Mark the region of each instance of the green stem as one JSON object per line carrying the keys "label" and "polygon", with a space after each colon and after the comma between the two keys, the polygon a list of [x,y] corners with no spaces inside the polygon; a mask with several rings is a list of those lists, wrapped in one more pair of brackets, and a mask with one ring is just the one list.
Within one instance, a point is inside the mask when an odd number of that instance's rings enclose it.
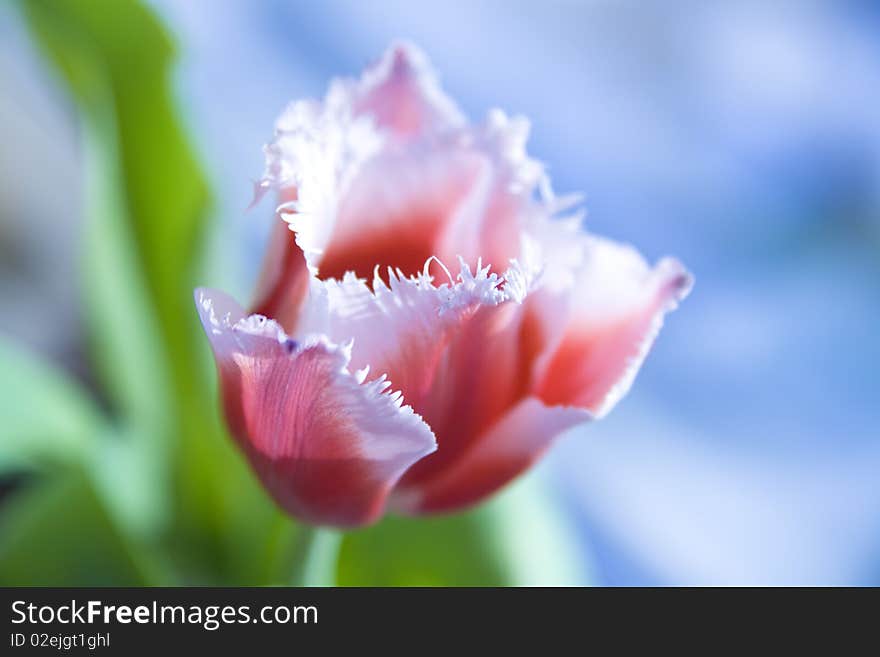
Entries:
{"label": "green stem", "polygon": [[342,537],[342,533],[331,529],[309,526],[303,524],[298,526],[294,546],[294,562],[290,584],[294,586],[309,586],[313,587],[334,586],[336,582],[336,569]]}

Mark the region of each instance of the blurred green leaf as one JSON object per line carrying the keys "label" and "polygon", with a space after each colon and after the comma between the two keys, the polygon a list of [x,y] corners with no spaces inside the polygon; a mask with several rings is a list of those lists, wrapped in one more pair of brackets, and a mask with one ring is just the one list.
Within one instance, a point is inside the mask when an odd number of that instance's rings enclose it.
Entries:
{"label": "blurred green leaf", "polygon": [[[127,213],[116,220],[129,224],[136,248],[129,254],[140,265],[165,338],[171,338],[171,350],[178,353],[194,336],[186,327],[194,321],[190,284],[197,270],[208,199],[207,184],[180,125],[171,93],[171,65],[174,54],[170,38],[152,11],[136,0],[29,0],[21,4],[37,37],[66,79],[87,118],[99,128],[93,136],[106,150],[120,170],[119,189]],[[190,354],[177,370],[195,361]]]}
{"label": "blurred green leaf", "polygon": [[135,552],[104,510],[89,481],[80,470],[74,470],[64,477],[52,477],[32,483],[15,492],[0,511],[0,586],[66,586],[142,585],[163,583],[146,557]]}
{"label": "blurred green leaf", "polygon": [[339,584],[354,586],[484,586],[579,585],[585,582],[571,533],[547,498],[541,483],[531,475],[522,479],[488,503],[470,512],[447,516],[420,518],[389,517],[376,526],[348,534],[343,545],[339,567]]}
{"label": "blurred green leaf", "polygon": [[[157,47],[143,31],[126,32],[131,26],[140,24],[148,12],[132,2],[82,2],[37,0],[20,3],[36,39],[65,79],[78,104],[82,121],[86,190],[86,222],[83,259],[86,317],[96,367],[117,421],[137,428],[124,433],[128,444],[110,443],[120,462],[136,460],[152,466],[165,462],[173,419],[168,361],[160,330],[161,323],[150,280],[138,241],[137,214],[132,203],[132,181],[124,165],[125,122],[119,109],[121,95],[113,71],[124,64],[123,53],[110,47],[121,39],[131,39],[131,53],[132,73],[138,73],[137,61],[148,61]],[[171,506],[161,498],[168,492],[168,463],[164,467],[146,467],[156,477],[148,494],[154,499],[147,505],[156,510]],[[131,526],[144,527],[144,517],[162,520],[162,512],[142,515],[141,504],[127,512],[119,499],[108,500]],[[94,467],[100,475],[104,458]],[[119,451],[128,449],[133,453],[123,457]]]}
{"label": "blurred green leaf", "polygon": [[[174,494],[172,526],[177,561],[197,582],[246,581],[267,575],[263,557],[276,541],[280,517],[236,453],[219,420],[213,365],[193,307],[192,293],[200,267],[201,246],[208,196],[205,180],[177,118],[171,91],[172,43],[158,19],[141,3],[134,0],[30,0],[19,3],[32,31],[68,85],[82,114],[87,174],[87,232],[84,265],[91,336],[102,381],[120,419],[122,440],[101,451],[93,469],[99,487],[115,510],[126,509],[136,532],[144,529],[137,521],[162,515],[146,511],[167,506],[160,494]],[[156,499],[151,502],[147,489],[152,482]],[[171,457],[171,471],[162,465]]]}
{"label": "blurred green leaf", "polygon": [[489,538],[482,528],[485,509],[473,512],[438,518],[409,518],[389,517],[374,527],[351,533],[346,537],[341,551],[338,578],[341,586],[499,586],[506,584],[505,575],[490,546]]}
{"label": "blurred green leaf", "polygon": [[485,524],[483,528],[505,573],[508,584],[516,586],[583,586],[591,582],[590,564],[585,563],[584,550],[579,544],[572,525],[560,508],[559,500],[553,499],[539,472],[531,471],[512,484],[486,506]]}
{"label": "blurred green leaf", "polygon": [[[166,360],[160,336],[156,310],[149,293],[150,283],[143,266],[135,228],[136,219],[130,200],[129,181],[122,163],[122,143],[125,137],[117,105],[118,95],[100,33],[96,32],[94,15],[122,14],[130,2],[87,2],[33,0],[20,3],[35,36],[67,82],[81,110],[86,187],[86,232],[82,262],[85,282],[86,317],[96,363],[107,396],[114,404],[114,412],[126,420],[159,427],[168,415]],[[138,43],[133,37],[134,49],[142,48],[142,57],[149,57],[150,43]],[[127,26],[117,20],[119,39]]]}
{"label": "blurred green leaf", "polygon": [[18,469],[28,469],[45,465],[81,462],[93,449],[103,426],[103,419],[86,393],[64,374],[22,347],[0,338],[0,417],[4,418],[0,426],[0,473]]}

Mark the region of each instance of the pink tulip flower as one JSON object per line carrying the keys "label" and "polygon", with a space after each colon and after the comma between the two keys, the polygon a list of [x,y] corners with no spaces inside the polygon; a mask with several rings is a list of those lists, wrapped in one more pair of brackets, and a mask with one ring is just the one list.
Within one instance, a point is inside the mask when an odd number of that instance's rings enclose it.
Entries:
{"label": "pink tulip flower", "polygon": [[664,319],[691,288],[691,277],[675,259],[665,258],[652,267],[633,249],[584,232],[572,198],[554,197],[541,165],[525,153],[528,122],[493,110],[481,124],[471,125],[442,90],[423,54],[410,44],[396,44],[357,80],[334,80],[324,100],[291,103],[278,120],[273,141],[265,148],[267,165],[256,195],[275,190],[280,203],[253,305],[248,313],[224,293],[199,288],[195,299],[218,366],[223,407],[231,432],[269,493],[288,513],[308,523],[346,527],[370,524],[388,510],[412,515],[455,510],[480,502],[520,474],[565,430],[605,415],[628,390]]}

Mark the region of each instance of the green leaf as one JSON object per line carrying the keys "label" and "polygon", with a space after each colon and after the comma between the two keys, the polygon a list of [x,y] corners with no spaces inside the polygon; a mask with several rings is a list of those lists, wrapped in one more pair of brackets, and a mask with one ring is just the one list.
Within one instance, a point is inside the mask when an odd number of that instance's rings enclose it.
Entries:
{"label": "green leaf", "polygon": [[117,529],[96,495],[87,477],[78,469],[63,477],[53,477],[26,485],[5,501],[0,514],[0,586],[85,586],[140,585],[163,583],[147,552],[138,552]]}
{"label": "green leaf", "polygon": [[[208,200],[207,185],[177,118],[171,91],[172,44],[160,22],[148,8],[134,0],[27,0],[19,3],[35,37],[65,81],[79,108],[83,130],[86,178],[86,231],[83,263],[86,315],[96,368],[126,444],[114,444],[110,454],[102,454],[97,470],[101,490],[112,490],[113,470],[104,471],[101,463],[120,463],[123,471],[153,484],[154,496],[171,494],[171,476],[180,476],[181,502],[175,509],[189,516],[178,523],[187,528],[201,522],[214,523],[212,531],[221,532],[222,518],[203,510],[212,508],[212,495],[225,477],[210,448],[223,440],[209,383],[214,372],[204,366],[203,343],[191,297],[200,266],[201,242]],[[171,504],[145,502],[141,494],[141,502],[154,509]],[[147,474],[137,471],[136,463],[142,463]]]}
{"label": "green leaf", "polygon": [[[171,92],[172,43],[158,19],[142,3],[134,0],[30,0],[21,3],[36,35],[66,79],[86,118],[101,129],[93,137],[109,151],[120,171],[119,188],[128,213],[117,218],[130,226],[135,245],[133,256],[144,273],[146,284],[165,338],[170,338],[172,351],[179,350],[193,338],[183,317],[194,317],[190,284],[199,267],[200,241],[205,224],[208,195],[206,181],[180,126]],[[195,362],[192,356],[186,356],[185,363]]]}
{"label": "green leaf", "polygon": [[[174,422],[169,357],[162,339],[160,315],[138,240],[138,215],[132,203],[132,181],[124,164],[125,121],[119,110],[121,94],[114,73],[126,53],[109,47],[120,39],[131,38],[132,74],[138,74],[136,52],[144,62],[156,48],[148,33],[124,34],[113,27],[128,29],[150,14],[135,2],[84,2],[35,0],[20,4],[35,37],[67,83],[79,107],[82,126],[86,193],[84,252],[82,262],[89,337],[97,371],[113,414],[121,424],[132,429],[121,432],[125,442],[107,440],[92,467],[99,483],[107,480],[106,462],[141,463],[155,479],[136,489],[151,500],[126,507],[132,496],[117,498],[115,487],[101,486],[99,490],[109,495],[108,503],[127,528],[142,532],[159,532],[168,503],[168,454]],[[145,505],[156,512],[147,516],[140,512]],[[155,527],[149,527],[146,520],[155,520]]]}
{"label": "green leaf", "polygon": [[154,435],[162,436],[161,423],[168,415],[166,359],[159,333],[159,326],[136,239],[135,216],[129,198],[128,180],[122,161],[123,131],[117,107],[117,95],[106,53],[89,17],[112,7],[118,12],[132,3],[84,2],[34,0],[20,3],[34,35],[64,78],[78,103],[82,121],[86,192],[86,224],[82,264],[84,279],[86,314],[96,367],[115,413],[128,421],[155,425]]}
{"label": "green leaf", "polygon": [[339,584],[353,586],[482,586],[581,585],[585,580],[569,529],[563,521],[538,480],[531,476],[522,479],[488,503],[472,511],[449,516],[418,518],[389,517],[376,526],[349,534],[343,544],[339,568]]}
{"label": "green leaf", "polygon": [[[135,445],[134,454],[121,462],[147,462],[158,489],[175,491],[173,527],[186,560],[196,567],[208,564],[224,578],[239,579],[250,573],[250,557],[267,549],[258,542],[274,533],[278,514],[255,484],[219,421],[213,364],[193,306],[192,291],[198,282],[208,197],[206,182],[178,121],[171,90],[172,43],[158,19],[142,3],[131,0],[30,0],[20,3],[35,35],[63,76],[79,105],[84,126],[89,218],[84,265],[92,342],[106,392],[126,426],[122,434],[133,441],[146,441],[149,449]],[[161,473],[162,458],[172,460],[170,473]]]}
{"label": "green leaf", "polygon": [[81,462],[94,448],[99,434],[103,429],[103,420],[89,397],[62,372],[22,347],[0,337],[0,466],[0,473],[49,465]]}

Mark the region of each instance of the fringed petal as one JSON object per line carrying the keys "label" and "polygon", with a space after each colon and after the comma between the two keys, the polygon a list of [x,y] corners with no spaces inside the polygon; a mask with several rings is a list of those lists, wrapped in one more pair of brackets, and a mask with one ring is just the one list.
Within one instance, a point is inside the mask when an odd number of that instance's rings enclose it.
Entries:
{"label": "fringed petal", "polygon": [[388,394],[389,382],[384,377],[368,382],[349,371],[350,345],[339,345],[322,336],[307,336],[299,341],[290,338],[277,323],[260,316],[246,316],[232,299],[219,292],[197,289],[196,302],[218,366],[225,413],[230,429],[261,481],[281,508],[308,523],[349,527],[372,523],[383,511],[387,495],[402,473],[413,463],[435,449],[435,439],[429,427],[403,401],[399,393]]}
{"label": "fringed petal", "polygon": [[542,165],[526,155],[529,121],[493,109],[482,124],[470,126],[441,91],[422,54],[411,46],[398,43],[358,81],[340,80],[333,83],[323,102],[302,101],[291,104],[277,121],[275,138],[266,148],[266,171],[257,189],[277,188],[281,196],[280,214],[289,224],[312,272],[323,278],[342,278],[348,270],[369,279],[374,267],[400,269],[407,275],[416,274],[427,257],[436,256],[447,263],[461,257],[473,268],[479,259],[499,270],[522,253],[521,231],[531,215],[554,211],[535,191],[547,187]]}
{"label": "fringed petal", "polygon": [[628,391],[662,324],[664,315],[675,308],[691,289],[692,277],[678,261],[666,257],[652,269],[633,248],[592,236],[581,237],[585,249],[584,260],[571,290],[565,328],[551,352],[547,355],[536,393],[546,404],[579,406],[588,409],[598,417],[604,416]]}
{"label": "fringed petal", "polygon": [[397,42],[388,49],[378,63],[366,71],[351,92],[356,113],[371,116],[380,128],[390,131],[399,139],[411,139],[461,126],[466,121],[453,101],[442,91],[436,75],[427,58],[419,48],[409,42]]}
{"label": "fringed petal", "polygon": [[[402,487],[411,493],[432,482],[467,456],[501,415],[525,397],[529,388],[531,364],[544,347],[545,336],[540,322],[523,303],[536,280],[536,273],[515,262],[500,276],[483,267],[473,271],[461,260],[459,276],[454,281],[447,271],[448,283],[435,284],[426,263],[422,274],[407,278],[399,271],[387,271],[388,283],[376,274],[371,288],[366,281],[348,273],[342,280],[315,281],[299,330],[321,332],[335,341],[353,340],[352,363],[366,377],[389,376],[439,436],[439,451],[416,464],[403,476]],[[503,470],[514,476],[519,470],[498,469],[500,477]],[[503,483],[500,478],[492,486]]]}
{"label": "fringed petal", "polygon": [[532,384],[531,372],[534,360],[546,347],[547,334],[543,327],[544,319],[534,314],[527,297],[536,282],[535,273],[514,262],[500,277],[503,281],[503,298],[499,303],[481,305],[451,333],[436,367],[436,371],[429,393],[423,396],[416,407],[438,436],[439,451],[417,464],[405,474],[399,486],[411,490],[427,485],[446,470],[454,467],[497,420],[504,413],[528,395]]}
{"label": "fringed petal", "polygon": [[[352,368],[369,371],[371,377],[386,375],[400,388],[414,407],[419,408],[427,403],[426,397],[436,385],[435,378],[449,344],[471,321],[481,308],[491,308],[509,299],[517,292],[516,283],[519,279],[514,266],[502,277],[483,268],[473,272],[464,264],[456,281],[443,264],[431,259],[424,264],[422,273],[407,278],[401,271],[387,270],[383,280],[377,267],[371,284],[349,272],[340,280],[315,281],[298,330],[305,332],[321,332],[334,341],[352,341]],[[448,278],[448,282],[437,283],[428,270],[433,262]]]}

